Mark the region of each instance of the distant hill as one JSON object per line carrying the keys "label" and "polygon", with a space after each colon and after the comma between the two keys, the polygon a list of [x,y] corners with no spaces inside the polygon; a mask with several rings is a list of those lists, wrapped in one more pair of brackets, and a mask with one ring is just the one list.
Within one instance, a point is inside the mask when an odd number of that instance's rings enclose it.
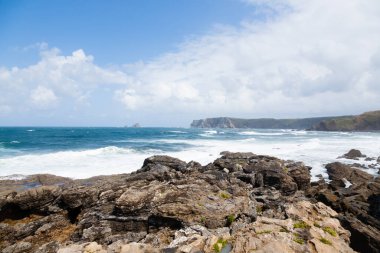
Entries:
{"label": "distant hill", "polygon": [[380,131],[380,110],[378,111],[366,112],[360,115],[356,116],[350,116],[328,119],[324,120],[312,126],[310,130],[327,131]]}
{"label": "distant hill", "polygon": [[320,122],[326,120],[333,119],[333,117],[306,118],[300,119],[278,119],[270,118],[250,119],[246,119],[223,117],[217,118],[210,118],[198,120],[194,120],[191,124],[191,127],[198,128],[251,128],[274,129],[307,129]]}
{"label": "distant hill", "polygon": [[380,111],[370,112],[364,113],[358,116],[319,117],[313,118],[289,119],[277,119],[271,118],[249,119],[244,119],[224,117],[202,119],[200,120],[195,120],[191,123],[191,127],[198,128],[244,128],[279,129],[304,129],[322,131],[371,131],[380,130]]}

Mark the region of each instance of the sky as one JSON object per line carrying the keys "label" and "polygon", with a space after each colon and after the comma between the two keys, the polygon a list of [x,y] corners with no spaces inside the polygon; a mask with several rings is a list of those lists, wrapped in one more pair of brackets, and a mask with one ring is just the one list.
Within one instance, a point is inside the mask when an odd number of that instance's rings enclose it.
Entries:
{"label": "sky", "polygon": [[223,116],[249,118],[268,117],[285,118],[359,114],[365,111],[380,109],[380,1],[376,0],[191,0],[95,0],[91,1],[79,0],[52,1],[48,0],[0,0],[0,126],[121,126],[139,123],[143,126],[157,126],[188,127],[193,119]]}

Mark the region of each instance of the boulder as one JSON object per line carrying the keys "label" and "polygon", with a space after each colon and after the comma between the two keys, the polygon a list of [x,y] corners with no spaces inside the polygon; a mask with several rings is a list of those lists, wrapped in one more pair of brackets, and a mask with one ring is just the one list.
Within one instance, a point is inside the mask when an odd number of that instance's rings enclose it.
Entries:
{"label": "boulder", "polygon": [[351,149],[351,150],[342,156],[342,158],[350,159],[354,160],[358,160],[360,158],[366,157],[366,155],[362,154],[360,150],[355,149]]}
{"label": "boulder", "polygon": [[350,165],[346,165],[339,162],[335,162],[326,165],[327,172],[330,180],[332,180],[331,184],[338,188],[341,187],[346,187],[346,184],[344,180],[345,179],[351,183],[357,185],[361,184],[366,183],[373,179],[373,176],[359,169],[351,167]]}
{"label": "boulder", "polygon": [[137,172],[142,172],[149,171],[157,167],[156,165],[166,166],[167,167],[174,170],[178,171],[182,171],[186,170],[187,165],[186,162],[182,161],[179,159],[164,155],[157,155],[148,158],[144,160],[143,167]]}

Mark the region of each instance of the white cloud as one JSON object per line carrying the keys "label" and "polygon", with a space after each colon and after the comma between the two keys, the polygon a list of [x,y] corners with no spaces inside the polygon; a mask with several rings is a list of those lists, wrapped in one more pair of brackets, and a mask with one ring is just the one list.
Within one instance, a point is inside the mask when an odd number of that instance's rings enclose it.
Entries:
{"label": "white cloud", "polygon": [[119,70],[103,68],[94,64],[94,57],[90,55],[86,55],[82,49],[76,50],[70,55],[66,56],[62,55],[59,49],[55,48],[49,49],[46,43],[41,43],[32,46],[32,48],[37,47],[40,51],[41,60],[35,64],[22,68],[17,67],[7,68],[0,68],[0,92],[2,96],[0,104],[6,104],[10,107],[20,111],[25,110],[28,101],[32,101],[29,105],[39,108],[49,108],[49,106],[55,105],[58,100],[68,101],[72,104],[85,102],[88,95],[91,90],[96,90],[100,85],[127,84],[127,75]]}
{"label": "white cloud", "polygon": [[31,91],[30,97],[32,101],[32,103],[40,107],[47,107],[51,105],[56,103],[58,99],[53,91],[47,88],[40,86],[37,87],[37,88]]}
{"label": "white cloud", "polygon": [[127,94],[128,100],[137,99],[150,102],[134,104],[133,108],[138,109],[143,107],[171,111],[198,112],[204,115],[264,115],[288,116],[351,113],[380,108],[379,74],[380,70],[376,56],[380,55],[380,2],[376,0],[363,1],[359,0],[346,1],[342,0],[290,0],[286,1],[268,0],[245,0],[254,6],[264,6],[277,12],[277,16],[264,21],[245,21],[240,27],[223,29],[184,43],[177,52],[165,54],[152,61],[127,67],[127,71],[131,74],[131,81],[126,89],[135,91]]}
{"label": "white cloud", "polygon": [[134,90],[126,89],[122,90],[119,90],[115,92],[115,98],[119,100],[127,109],[133,110],[137,108],[143,101],[143,98],[140,99],[135,93],[136,93]]}

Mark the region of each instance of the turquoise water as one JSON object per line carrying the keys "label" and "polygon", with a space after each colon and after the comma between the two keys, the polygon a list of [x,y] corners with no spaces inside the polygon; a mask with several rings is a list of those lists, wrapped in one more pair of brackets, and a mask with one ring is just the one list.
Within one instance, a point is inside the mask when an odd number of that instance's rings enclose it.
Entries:
{"label": "turquoise water", "polygon": [[376,157],[380,155],[380,133],[340,133],[287,130],[229,129],[156,128],[23,128],[8,127],[0,129],[0,176],[19,175],[26,175],[38,173],[49,173],[76,178],[82,178],[104,174],[112,174],[130,172],[141,167],[143,161],[146,157],[157,154],[165,154],[177,157],[186,161],[195,160],[205,164],[216,159],[221,151],[249,151],[259,154],[274,155],[284,159],[290,159],[302,161],[313,167],[312,174],[324,173],[324,163],[337,160],[336,158],[352,148],[358,148],[368,155]]}

